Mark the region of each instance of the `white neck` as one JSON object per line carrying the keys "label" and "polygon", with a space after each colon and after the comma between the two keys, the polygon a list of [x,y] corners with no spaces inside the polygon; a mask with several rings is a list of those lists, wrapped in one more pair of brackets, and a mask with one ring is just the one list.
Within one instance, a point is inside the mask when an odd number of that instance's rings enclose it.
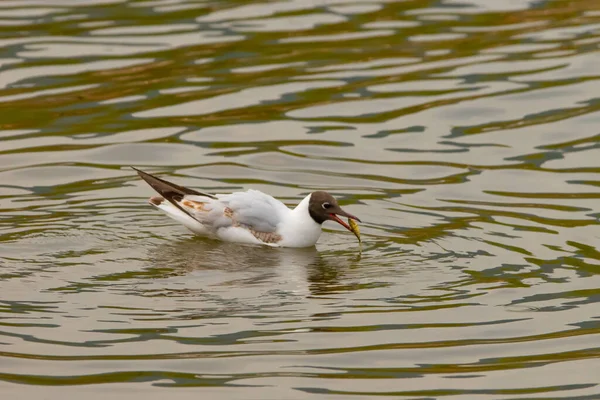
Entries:
{"label": "white neck", "polygon": [[315,245],[319,238],[322,232],[322,226],[313,220],[309,213],[309,204],[311,195],[309,194],[283,219],[280,231],[283,237],[281,245],[288,247],[310,247]]}

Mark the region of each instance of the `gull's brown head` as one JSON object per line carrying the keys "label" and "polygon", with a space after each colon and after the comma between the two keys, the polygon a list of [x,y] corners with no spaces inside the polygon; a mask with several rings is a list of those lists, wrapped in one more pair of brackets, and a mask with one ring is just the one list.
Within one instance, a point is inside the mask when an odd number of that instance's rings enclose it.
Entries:
{"label": "gull's brown head", "polygon": [[336,199],[331,195],[324,191],[317,191],[312,193],[309,202],[308,210],[310,215],[314,221],[320,224],[328,220],[334,221],[340,224],[350,231],[353,231],[348,224],[338,217],[342,216],[361,222],[357,217],[344,211],[338,204]]}

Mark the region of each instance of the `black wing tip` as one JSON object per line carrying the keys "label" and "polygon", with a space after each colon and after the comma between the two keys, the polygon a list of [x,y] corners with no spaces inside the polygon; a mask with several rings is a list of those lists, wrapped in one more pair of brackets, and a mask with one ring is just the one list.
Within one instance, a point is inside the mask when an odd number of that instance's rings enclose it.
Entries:
{"label": "black wing tip", "polygon": [[149,174],[133,166],[130,166],[130,168],[131,168],[137,172],[138,174],[139,175],[143,177],[145,175],[149,175]]}
{"label": "black wing tip", "polygon": [[141,178],[160,194],[168,200],[172,202],[174,201],[178,201],[186,195],[200,195],[215,199],[216,197],[212,194],[200,192],[186,187],[175,184],[145,172],[135,167],[129,166],[136,171]]}
{"label": "black wing tip", "polygon": [[156,190],[155,185],[152,183],[158,181],[162,181],[162,180],[154,176],[135,167],[131,166],[130,167],[134,170],[135,170],[140,177]]}

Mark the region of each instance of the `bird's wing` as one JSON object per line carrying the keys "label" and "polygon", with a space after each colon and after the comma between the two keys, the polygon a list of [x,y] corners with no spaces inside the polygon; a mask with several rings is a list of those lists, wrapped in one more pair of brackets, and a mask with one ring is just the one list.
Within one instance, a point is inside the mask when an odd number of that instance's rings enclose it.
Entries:
{"label": "bird's wing", "polygon": [[140,176],[167,200],[184,213],[200,223],[206,228],[215,232],[221,228],[234,227],[239,227],[247,229],[257,238],[264,241],[273,241],[277,238],[273,236],[286,214],[291,211],[283,203],[269,195],[256,190],[249,190],[245,192],[236,192],[229,194],[212,195],[177,185],[136,169]]}
{"label": "bird's wing", "polygon": [[216,195],[216,199],[200,195],[185,195],[182,200],[177,202],[187,213],[207,227],[213,230],[234,226],[242,227],[254,232],[272,233],[276,231],[285,213],[290,211],[284,204],[268,195],[256,190],[249,190],[245,192],[238,192],[222,195]]}
{"label": "bird's wing", "polygon": [[265,193],[253,189],[243,192],[237,192],[225,195],[217,195],[219,201],[225,204],[227,208],[231,210],[234,219],[239,223],[261,232],[274,232],[284,217],[290,210],[280,201]]}

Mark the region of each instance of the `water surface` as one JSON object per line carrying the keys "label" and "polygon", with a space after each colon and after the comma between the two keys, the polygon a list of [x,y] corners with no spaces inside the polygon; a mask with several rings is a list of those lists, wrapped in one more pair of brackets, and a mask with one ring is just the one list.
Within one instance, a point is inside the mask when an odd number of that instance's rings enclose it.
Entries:
{"label": "water surface", "polygon": [[[20,0],[0,2],[0,217],[0,389],[7,398],[114,398],[325,399],[599,399],[600,265],[600,101],[600,9],[596,1],[382,1],[217,1]],[[311,190],[330,190],[350,212],[362,218],[363,251],[350,233],[330,224],[315,249],[277,249],[220,243],[196,238],[145,203],[153,191],[128,168],[129,164],[208,192],[261,189],[293,206]]]}

